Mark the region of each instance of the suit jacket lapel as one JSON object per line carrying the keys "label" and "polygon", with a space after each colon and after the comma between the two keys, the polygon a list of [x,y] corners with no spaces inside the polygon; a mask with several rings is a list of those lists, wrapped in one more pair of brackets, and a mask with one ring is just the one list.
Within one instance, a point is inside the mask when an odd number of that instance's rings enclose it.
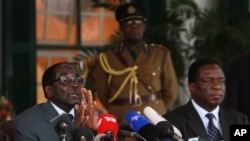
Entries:
{"label": "suit jacket lapel", "polygon": [[231,120],[231,115],[226,112],[221,106],[220,109],[219,114],[221,126],[223,135],[225,141],[230,140],[229,137],[230,136],[229,133],[229,125],[230,127],[229,123],[233,123],[231,122],[232,118]]}
{"label": "suit jacket lapel", "polygon": [[190,129],[192,129],[195,134],[203,137],[208,138],[207,131],[206,133],[206,128],[205,128],[203,123],[200,117],[195,109],[192,104],[190,100],[187,105],[186,113],[188,120],[189,118],[188,124]]}
{"label": "suit jacket lapel", "polygon": [[[43,105],[44,115],[45,113],[45,118],[50,124],[50,120],[57,116],[59,114],[57,112],[49,101]],[[57,135],[56,130],[55,132],[54,126],[53,128],[51,124],[50,128],[52,131],[53,132]]]}
{"label": "suit jacket lapel", "polygon": [[58,115],[57,111],[56,111],[50,102],[48,102],[43,105],[44,109],[45,116],[46,120],[50,121],[52,119]]}
{"label": "suit jacket lapel", "polygon": [[[50,120],[56,117],[57,115],[58,117],[58,113],[57,112],[49,101],[42,106],[44,106],[44,110],[46,121],[47,119],[49,123],[50,121]],[[72,140],[72,136],[71,133],[68,132],[67,134],[67,138],[68,140]],[[57,137],[58,135],[58,134],[55,129],[51,126],[50,126],[52,130],[56,135]]]}

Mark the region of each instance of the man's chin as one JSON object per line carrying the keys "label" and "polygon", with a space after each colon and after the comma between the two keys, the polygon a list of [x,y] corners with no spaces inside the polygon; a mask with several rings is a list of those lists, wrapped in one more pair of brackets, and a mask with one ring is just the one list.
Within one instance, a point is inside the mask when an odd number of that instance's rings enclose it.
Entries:
{"label": "man's chin", "polygon": [[135,38],[128,40],[132,43],[137,43],[141,41],[142,40],[138,38]]}
{"label": "man's chin", "polygon": [[81,103],[82,102],[78,99],[74,99],[76,100],[71,100],[71,104],[74,105],[80,105]]}

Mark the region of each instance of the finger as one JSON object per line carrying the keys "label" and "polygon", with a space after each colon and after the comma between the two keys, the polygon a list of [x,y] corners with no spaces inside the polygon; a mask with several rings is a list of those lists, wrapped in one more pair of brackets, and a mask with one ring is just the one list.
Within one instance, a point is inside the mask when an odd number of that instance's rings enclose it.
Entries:
{"label": "finger", "polygon": [[87,108],[86,104],[82,104],[84,105],[78,105],[74,106],[77,108],[77,113],[76,122],[75,123],[76,127],[80,127],[78,126],[83,125],[86,123],[86,117],[85,116],[86,106]]}
{"label": "finger", "polygon": [[86,95],[86,99],[88,104],[93,104],[93,99],[92,92],[89,90],[87,90]]}
{"label": "finger", "polygon": [[93,101],[92,104],[90,104],[91,107],[95,109],[97,109],[97,105],[96,101]]}
{"label": "finger", "polygon": [[87,104],[90,105],[94,105],[94,102],[92,94],[90,90],[86,93]]}
{"label": "finger", "polygon": [[84,94],[88,91],[87,90],[86,88],[81,88],[82,102],[86,102],[87,101],[86,98],[86,94]]}
{"label": "finger", "polygon": [[75,104],[77,105],[74,106],[77,111],[79,109],[79,105]]}

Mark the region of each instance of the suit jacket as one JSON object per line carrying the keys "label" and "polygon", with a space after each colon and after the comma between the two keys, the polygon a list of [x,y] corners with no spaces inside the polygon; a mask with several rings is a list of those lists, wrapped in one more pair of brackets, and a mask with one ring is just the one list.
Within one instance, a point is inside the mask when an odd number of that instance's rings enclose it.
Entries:
{"label": "suit jacket", "polygon": [[[205,128],[201,119],[190,100],[186,105],[181,106],[173,111],[169,112],[162,116],[165,118],[178,128],[181,132],[184,140],[188,140],[188,138],[194,137],[198,137],[198,136],[204,139],[208,140],[208,136],[206,130],[206,126]],[[245,114],[237,112],[221,106],[220,108],[219,115],[221,127],[222,129],[223,137],[225,141],[229,141],[230,133],[230,125],[233,124],[249,124],[248,118]]]}
{"label": "suit jacket", "polygon": [[59,135],[58,134],[50,122],[51,119],[55,118],[58,114],[57,112],[51,104],[50,102],[46,102],[48,103],[44,103],[36,105],[28,109],[16,116],[14,120],[15,136],[15,141],[60,141]]}

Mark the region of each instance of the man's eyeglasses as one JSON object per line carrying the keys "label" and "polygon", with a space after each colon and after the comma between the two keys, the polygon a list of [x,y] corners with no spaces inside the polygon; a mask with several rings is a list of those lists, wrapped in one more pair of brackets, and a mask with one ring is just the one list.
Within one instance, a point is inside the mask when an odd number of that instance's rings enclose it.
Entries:
{"label": "man's eyeglasses", "polygon": [[57,81],[61,81],[63,84],[68,85],[73,85],[71,84],[76,83],[82,87],[84,87],[86,79],[82,77],[78,77],[66,76],[61,76],[57,79],[52,81],[53,82]]}
{"label": "man's eyeglasses", "polygon": [[129,20],[123,23],[126,25],[140,25],[144,23],[144,21],[142,20]]}

